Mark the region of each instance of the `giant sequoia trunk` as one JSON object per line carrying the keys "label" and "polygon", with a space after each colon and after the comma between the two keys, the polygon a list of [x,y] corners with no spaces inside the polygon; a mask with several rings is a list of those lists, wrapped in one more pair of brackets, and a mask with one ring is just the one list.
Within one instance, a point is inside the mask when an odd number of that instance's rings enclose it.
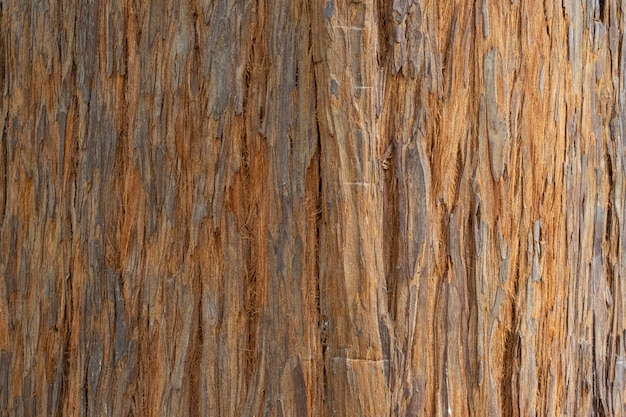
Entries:
{"label": "giant sequoia trunk", "polygon": [[553,416],[626,415],[626,283],[626,76],[625,3],[616,0],[410,1],[193,0],[189,1],[0,1],[0,11],[0,358],[0,411],[3,415],[110,416]]}

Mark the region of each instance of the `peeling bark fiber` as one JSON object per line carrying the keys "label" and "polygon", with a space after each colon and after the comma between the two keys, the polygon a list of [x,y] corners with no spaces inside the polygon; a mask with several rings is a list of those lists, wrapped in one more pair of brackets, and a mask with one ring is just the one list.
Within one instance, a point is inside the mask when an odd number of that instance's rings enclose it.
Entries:
{"label": "peeling bark fiber", "polygon": [[113,0],[0,0],[0,416],[400,416],[626,416],[626,2],[616,0],[508,1],[368,0]]}

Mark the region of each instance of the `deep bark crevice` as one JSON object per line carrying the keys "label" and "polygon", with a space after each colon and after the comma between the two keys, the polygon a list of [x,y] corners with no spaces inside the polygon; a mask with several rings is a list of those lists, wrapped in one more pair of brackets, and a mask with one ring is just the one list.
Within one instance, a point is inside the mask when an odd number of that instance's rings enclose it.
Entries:
{"label": "deep bark crevice", "polygon": [[[4,224],[6,209],[8,194],[7,196],[8,190],[8,142],[6,123],[7,119],[5,118],[3,125],[5,126],[0,133],[0,159],[2,157],[0,169],[0,187],[2,190],[0,205],[0,225]],[[1,47],[0,52],[1,54]]]}
{"label": "deep bark crevice", "polygon": [[[514,389],[513,380],[515,373],[515,367],[517,347],[517,343],[516,332],[511,328],[504,330],[504,346],[502,370],[502,374],[500,380],[500,392],[503,415],[513,416],[514,404]],[[513,317],[513,322],[515,322],[515,318]]]}
{"label": "deep bark crevice", "polygon": [[194,319],[197,323],[197,328],[195,334],[195,341],[191,344],[193,351],[189,360],[188,369],[190,380],[190,401],[189,408],[190,416],[203,416],[201,404],[203,396],[202,392],[203,388],[202,379],[202,348],[204,344],[203,306],[203,285],[201,277],[199,275],[196,282],[197,291],[200,296],[198,301]]}
{"label": "deep bark crevice", "polygon": [[395,141],[394,143],[393,138],[387,149],[381,158],[380,164],[382,168],[383,206],[383,241],[384,243],[383,252],[385,283],[385,287],[387,295],[387,309],[393,322],[395,322],[397,314],[396,297],[398,277],[397,272],[398,259],[400,240],[399,238],[400,232],[398,202],[398,180],[396,174]]}
{"label": "deep bark crevice", "polygon": [[328,324],[328,319],[326,313],[322,307],[322,297],[326,297],[320,263],[321,259],[320,252],[323,244],[321,230],[323,226],[323,206],[322,202],[324,193],[322,176],[322,146],[318,107],[318,95],[317,74],[313,75],[313,88],[315,100],[314,108],[317,109],[314,116],[315,130],[316,150],[313,163],[317,165],[317,192],[315,204],[316,212],[316,225],[315,229],[316,239],[315,259],[316,271],[316,295],[317,323],[321,353],[322,381],[322,393],[326,394],[328,385],[327,382],[328,377],[327,370]]}

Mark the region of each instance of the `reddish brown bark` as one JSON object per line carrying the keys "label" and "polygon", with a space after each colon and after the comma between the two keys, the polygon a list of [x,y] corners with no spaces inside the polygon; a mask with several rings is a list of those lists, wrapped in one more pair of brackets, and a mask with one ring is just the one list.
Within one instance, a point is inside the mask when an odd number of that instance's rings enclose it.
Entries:
{"label": "reddish brown bark", "polygon": [[624,9],[618,1],[514,2],[302,1],[26,2],[1,0],[0,5],[0,319],[0,414],[5,415],[198,415],[237,416],[624,415],[626,228],[625,184]]}

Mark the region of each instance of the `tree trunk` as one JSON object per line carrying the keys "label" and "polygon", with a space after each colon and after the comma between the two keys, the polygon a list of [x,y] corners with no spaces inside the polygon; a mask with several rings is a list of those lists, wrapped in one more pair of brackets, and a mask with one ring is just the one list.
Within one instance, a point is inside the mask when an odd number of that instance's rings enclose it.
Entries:
{"label": "tree trunk", "polygon": [[35,1],[0,0],[0,295],[0,415],[95,416],[557,416],[626,415],[626,182],[626,4],[616,0],[475,2],[422,0],[328,1]]}

